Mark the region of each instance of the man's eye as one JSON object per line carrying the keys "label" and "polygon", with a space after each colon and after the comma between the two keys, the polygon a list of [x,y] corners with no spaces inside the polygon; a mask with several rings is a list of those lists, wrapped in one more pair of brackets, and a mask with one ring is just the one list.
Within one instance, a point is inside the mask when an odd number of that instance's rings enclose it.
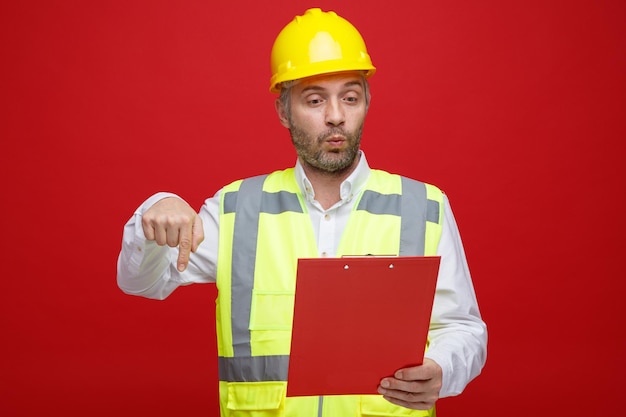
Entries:
{"label": "man's eye", "polygon": [[346,97],[345,100],[349,102],[353,103],[358,101],[358,98],[356,97]]}
{"label": "man's eye", "polygon": [[323,101],[320,99],[311,99],[307,102],[311,105],[316,105],[321,103]]}

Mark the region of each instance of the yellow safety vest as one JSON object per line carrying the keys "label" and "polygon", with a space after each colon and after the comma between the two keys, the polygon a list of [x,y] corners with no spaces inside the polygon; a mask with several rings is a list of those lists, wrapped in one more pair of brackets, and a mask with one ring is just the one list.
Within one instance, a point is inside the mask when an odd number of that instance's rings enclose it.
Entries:
{"label": "yellow safety vest", "polygon": [[[225,187],[221,195],[217,282],[218,292],[216,315],[220,401],[222,417],[304,417],[435,416],[435,409],[424,411],[411,410],[393,405],[378,395],[358,395],[311,397],[286,397],[286,390],[295,290],[297,259],[319,256],[309,215],[292,169],[237,181]],[[435,255],[441,234],[443,214],[443,193],[434,186],[373,169],[364,190],[357,198],[338,247],[337,255],[380,254],[406,256]]]}

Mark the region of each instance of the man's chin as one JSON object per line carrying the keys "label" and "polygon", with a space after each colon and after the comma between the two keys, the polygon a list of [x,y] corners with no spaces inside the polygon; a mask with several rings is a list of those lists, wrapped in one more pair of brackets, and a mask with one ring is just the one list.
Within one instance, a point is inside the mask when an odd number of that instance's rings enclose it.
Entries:
{"label": "man's chin", "polygon": [[355,158],[347,158],[344,152],[332,152],[331,158],[324,158],[322,161],[318,160],[316,166],[318,169],[326,171],[330,173],[340,172],[344,171],[352,166],[354,162]]}

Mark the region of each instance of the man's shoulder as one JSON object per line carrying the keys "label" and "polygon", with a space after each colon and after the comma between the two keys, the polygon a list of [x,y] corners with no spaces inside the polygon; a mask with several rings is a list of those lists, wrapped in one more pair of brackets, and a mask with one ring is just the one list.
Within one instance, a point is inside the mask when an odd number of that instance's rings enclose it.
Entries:
{"label": "man's shoulder", "polygon": [[233,181],[222,188],[225,190],[239,189],[244,182],[249,186],[254,186],[254,184],[261,188],[268,185],[268,183],[273,184],[273,187],[279,186],[282,183],[293,183],[295,179],[294,167],[291,168],[280,169],[267,173],[248,176]]}
{"label": "man's shoulder", "polygon": [[382,169],[370,169],[373,176],[382,181],[406,181],[423,184],[434,187],[439,189],[439,187],[432,183],[414,178],[406,175],[395,173],[390,172]]}

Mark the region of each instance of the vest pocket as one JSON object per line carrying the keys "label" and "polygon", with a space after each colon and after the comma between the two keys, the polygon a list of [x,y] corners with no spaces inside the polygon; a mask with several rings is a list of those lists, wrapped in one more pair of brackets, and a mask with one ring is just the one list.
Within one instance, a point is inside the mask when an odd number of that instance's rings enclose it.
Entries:
{"label": "vest pocket", "polygon": [[382,396],[371,395],[361,396],[361,417],[381,417],[400,416],[423,417],[434,417],[435,413],[434,408],[430,410],[413,410],[395,405],[386,400]]}
{"label": "vest pocket", "polygon": [[283,415],[284,411],[284,401],[286,390],[286,382],[276,381],[265,381],[261,382],[232,382],[228,383],[228,395],[226,407],[228,410],[228,417],[274,417]]}
{"label": "vest pocket", "polygon": [[290,351],[291,335],[291,329],[293,318],[294,291],[263,291],[254,289],[253,292],[249,327],[252,352],[253,356],[268,355],[288,355]]}
{"label": "vest pocket", "polygon": [[291,330],[293,315],[294,300],[295,294],[293,291],[265,291],[253,289],[253,293],[250,318],[250,330]]}

